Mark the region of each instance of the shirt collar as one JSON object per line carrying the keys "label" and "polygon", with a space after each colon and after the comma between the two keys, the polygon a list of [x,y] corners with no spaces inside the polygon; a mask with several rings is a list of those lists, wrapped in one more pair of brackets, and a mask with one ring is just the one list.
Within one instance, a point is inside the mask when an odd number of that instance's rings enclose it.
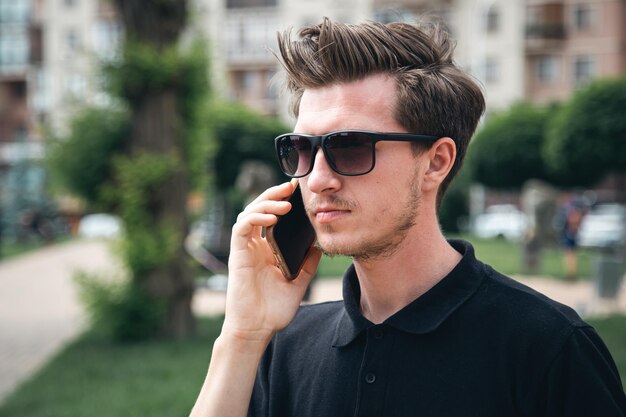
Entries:
{"label": "shirt collar", "polygon": [[[472,296],[479,286],[483,275],[479,272],[483,265],[476,260],[473,247],[467,242],[459,240],[450,240],[449,243],[463,256],[461,260],[452,271],[431,289],[386,320],[384,324],[405,332],[417,334],[424,334],[434,331],[449,316],[468,299]],[[333,346],[340,347],[348,345],[363,331],[374,325],[361,314],[360,307],[360,288],[357,276],[352,264],[344,275],[343,284],[344,310],[336,328]]]}

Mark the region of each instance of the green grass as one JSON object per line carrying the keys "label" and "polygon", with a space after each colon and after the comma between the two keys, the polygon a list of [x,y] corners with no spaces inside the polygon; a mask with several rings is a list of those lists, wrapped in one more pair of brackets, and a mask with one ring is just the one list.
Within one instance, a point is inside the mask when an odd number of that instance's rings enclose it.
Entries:
{"label": "green grass", "polygon": [[[490,265],[500,272],[509,275],[518,275],[523,274],[522,261],[522,248],[520,244],[502,239],[480,239],[470,236],[449,236],[453,238],[461,238],[470,241],[475,249],[477,258]],[[539,269],[533,274],[563,279],[565,275],[563,264],[563,253],[559,247],[550,247],[543,250]],[[351,262],[350,258],[344,257],[331,257],[323,256],[318,272],[320,277],[340,277]],[[579,277],[586,278],[592,276],[594,252],[582,249],[577,252]]]}
{"label": "green grass", "polygon": [[595,328],[606,344],[614,359],[618,368],[623,385],[626,384],[626,316],[622,315],[613,315],[613,316],[602,318],[594,318],[586,320]]}
{"label": "green grass", "polygon": [[47,365],[44,369],[23,385],[0,408],[0,417],[79,417],[88,416],[127,417],[132,416],[171,417],[188,415],[196,398],[206,373],[213,342],[221,327],[221,319],[204,319],[199,322],[198,336],[184,342],[155,341],[135,344],[112,344],[89,332],[70,345]]}
{"label": "green grass", "polygon": [[[212,345],[221,325],[221,319],[202,319],[199,324],[199,336],[184,342],[157,341],[127,345],[113,345],[92,334],[86,334],[70,345],[29,381],[20,387],[0,408],[0,417],[123,417],[136,416],[165,417],[187,416],[196,398],[206,373]],[[626,379],[626,315],[590,320],[608,346],[619,368],[622,380]]]}
{"label": "green grass", "polygon": [[63,243],[70,241],[72,238],[69,236],[64,236],[56,238],[53,242],[47,244],[40,240],[32,240],[23,243],[2,241],[0,244],[0,261],[9,259],[30,252],[46,247],[47,245],[51,245]]}
{"label": "green grass", "polygon": [[[522,257],[522,247],[520,243],[511,242],[503,239],[481,239],[470,236],[462,236],[460,237],[471,242],[475,249],[477,258],[493,267],[500,272],[507,275],[516,275],[523,274]],[[560,279],[564,278],[565,274],[563,263],[563,251],[558,247],[548,247],[543,249],[539,267],[535,274],[536,275],[546,276]],[[586,279],[592,275],[592,267],[594,255],[592,251],[585,249],[579,249],[577,252],[578,266],[578,275]]]}

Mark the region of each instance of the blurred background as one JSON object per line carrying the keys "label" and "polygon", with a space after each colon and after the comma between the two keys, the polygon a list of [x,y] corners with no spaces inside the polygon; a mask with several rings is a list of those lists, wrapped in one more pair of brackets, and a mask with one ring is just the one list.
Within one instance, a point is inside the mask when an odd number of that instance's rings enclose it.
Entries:
{"label": "blurred background", "polygon": [[[79,415],[78,392],[86,396],[90,414],[99,400],[95,392],[116,383],[144,356],[133,349],[155,349],[157,360],[136,371],[140,386],[159,374],[165,387],[145,386],[145,390],[171,399],[174,374],[196,372],[191,382],[181,386],[173,412],[147,394],[142,407],[122,384],[114,395],[122,416],[137,407],[138,415],[183,415],[198,390],[223,305],[230,228],[244,204],[267,187],[283,180],[275,162],[272,139],[293,126],[275,55],[277,31],[319,23],[324,15],[346,23],[434,20],[446,26],[457,43],[455,61],[483,84],[488,108],[468,151],[465,165],[443,202],[439,220],[448,237],[470,239],[484,261],[564,301],[591,319],[606,312],[618,314],[594,323],[609,341],[623,376],[626,369],[626,306],[622,295],[626,238],[626,3],[621,0],[322,0],[0,0],[0,305],[0,374],[13,375],[0,383],[0,401],[29,375],[32,379],[0,408],[0,415],[35,415],[57,397],[54,415]],[[341,296],[336,283],[350,260],[324,258],[310,296],[313,301]],[[171,362],[172,349],[185,349],[185,372],[154,365]],[[70,394],[48,393],[51,379],[76,380]],[[101,361],[120,374],[107,375],[84,364]],[[59,329],[38,340],[59,310]],[[34,359],[26,354],[34,345],[50,345]],[[79,333],[79,341],[65,350],[58,350]],[[61,376],[67,367],[80,373]],[[61,355],[42,368],[54,353]]]}

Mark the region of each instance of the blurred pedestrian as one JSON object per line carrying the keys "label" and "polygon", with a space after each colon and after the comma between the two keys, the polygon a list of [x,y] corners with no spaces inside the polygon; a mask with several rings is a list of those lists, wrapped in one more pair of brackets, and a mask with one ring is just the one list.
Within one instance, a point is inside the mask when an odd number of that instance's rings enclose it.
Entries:
{"label": "blurred pedestrian", "polygon": [[564,253],[564,260],[565,276],[568,281],[576,281],[578,278],[578,264],[577,259],[578,237],[581,223],[586,211],[585,207],[581,199],[575,196],[570,196],[562,208],[561,213],[562,218],[561,223],[561,243]]}

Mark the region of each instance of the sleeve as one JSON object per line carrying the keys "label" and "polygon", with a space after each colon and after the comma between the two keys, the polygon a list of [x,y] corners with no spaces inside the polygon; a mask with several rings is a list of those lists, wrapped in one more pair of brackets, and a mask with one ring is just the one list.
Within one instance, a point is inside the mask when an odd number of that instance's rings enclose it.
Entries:
{"label": "sleeve", "polygon": [[273,347],[273,342],[271,342],[264,354],[258,367],[248,412],[248,417],[269,417],[269,402],[270,394],[269,373]]}
{"label": "sleeve", "polygon": [[545,396],[542,402],[543,412],[536,414],[548,417],[587,417],[592,416],[615,417],[626,417],[626,398],[617,368],[606,346],[593,328],[587,325],[575,328],[567,339],[559,352],[549,366],[542,391]]}

